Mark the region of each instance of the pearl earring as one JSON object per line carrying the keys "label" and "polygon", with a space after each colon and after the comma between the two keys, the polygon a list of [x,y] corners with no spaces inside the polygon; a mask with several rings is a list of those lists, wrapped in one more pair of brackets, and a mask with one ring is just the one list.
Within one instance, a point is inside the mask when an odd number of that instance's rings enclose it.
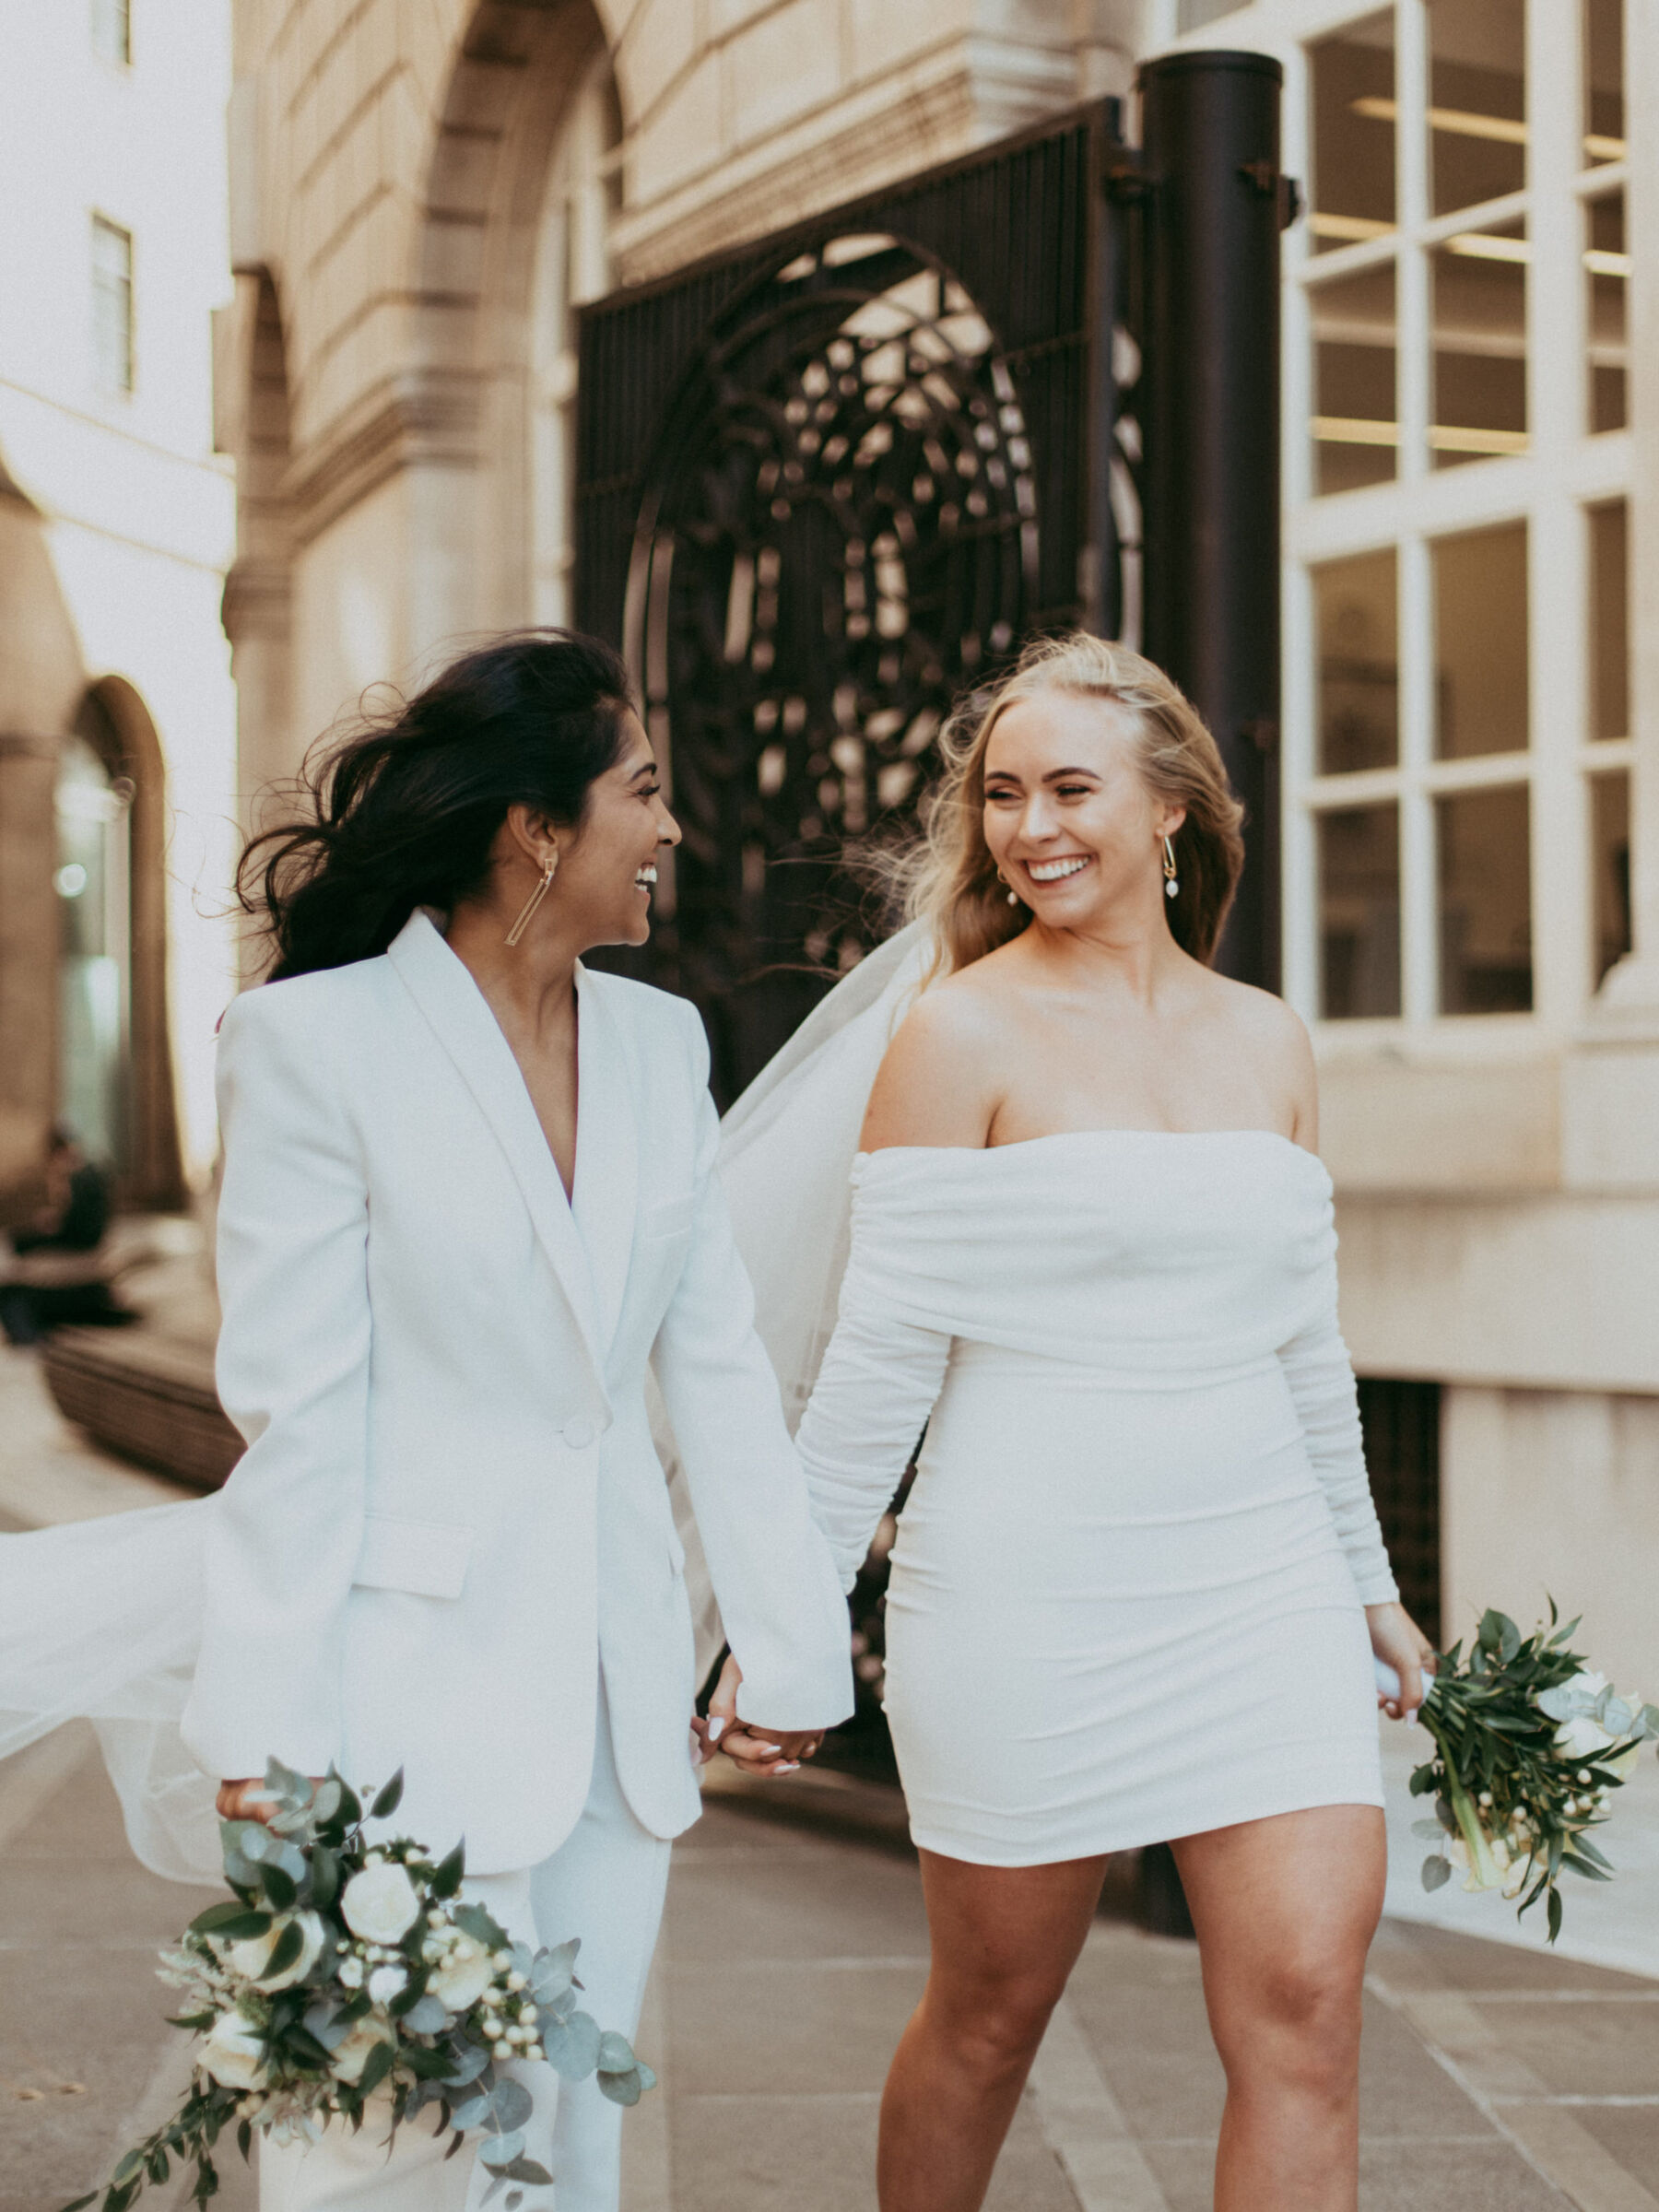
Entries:
{"label": "pearl earring", "polygon": [[[1020,902],[1018,895],[1010,886],[1007,889],[1007,903],[1011,906],[1018,906]],[[1006,885],[1007,879],[999,866],[996,871],[997,880]]]}
{"label": "pearl earring", "polygon": [[1178,894],[1180,886],[1171,840],[1167,835],[1162,839],[1164,888],[1167,898],[1173,900]]}

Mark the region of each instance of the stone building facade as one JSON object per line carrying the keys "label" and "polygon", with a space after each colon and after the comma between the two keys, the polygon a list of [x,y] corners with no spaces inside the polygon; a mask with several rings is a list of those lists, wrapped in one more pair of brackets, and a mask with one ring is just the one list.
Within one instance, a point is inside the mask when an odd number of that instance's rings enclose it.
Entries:
{"label": "stone building facade", "polygon": [[574,305],[942,162],[1088,97],[1129,89],[1138,60],[1186,42],[1265,49],[1285,64],[1286,167],[1306,182],[1309,212],[1285,241],[1285,987],[1315,1030],[1344,1245],[1344,1312],[1384,1470],[1438,1574],[1449,1636],[1489,1601],[1531,1615],[1547,1586],[1588,1613],[1599,1656],[1640,1688],[1659,1679],[1659,1630],[1648,1591],[1659,1550],[1659,135],[1625,122],[1659,115],[1659,14],[1641,0],[235,0],[230,215],[238,296],[220,334],[219,436],[240,465],[239,541],[224,602],[241,701],[241,779],[247,801],[369,684],[410,674],[469,633],[570,614]]}
{"label": "stone building facade", "polygon": [[222,111],[229,86],[229,16],[101,0],[95,6],[42,9],[0,4],[0,1222],[29,1201],[47,1131],[55,1120],[112,1168],[129,1204],[172,1206],[214,1161],[213,1030],[233,979],[222,904],[234,809],[235,705],[218,607],[235,528],[231,465],[212,451],[211,312],[228,295]]}

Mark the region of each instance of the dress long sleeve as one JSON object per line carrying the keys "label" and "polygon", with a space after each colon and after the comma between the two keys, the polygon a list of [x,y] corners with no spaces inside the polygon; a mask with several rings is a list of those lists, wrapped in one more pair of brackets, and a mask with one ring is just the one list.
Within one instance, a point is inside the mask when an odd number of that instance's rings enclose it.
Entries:
{"label": "dress long sleeve", "polygon": [[1356,1383],[1349,1355],[1336,1319],[1335,1267],[1331,1268],[1329,1290],[1317,1313],[1278,1352],[1310,1458],[1319,1478],[1360,1601],[1367,1606],[1396,1600],[1399,1592],[1390,1567],[1371,1495],[1364,1456]]}
{"label": "dress long sleeve", "polygon": [[837,1324],[795,1440],[806,1472],[814,1516],[829,1538],[843,1590],[851,1590],[878,1523],[893,1496],[941,1389],[952,1341],[950,1334],[917,1324],[882,1293],[882,1272],[866,1223],[862,1227],[855,1210],[850,1259],[842,1283]]}

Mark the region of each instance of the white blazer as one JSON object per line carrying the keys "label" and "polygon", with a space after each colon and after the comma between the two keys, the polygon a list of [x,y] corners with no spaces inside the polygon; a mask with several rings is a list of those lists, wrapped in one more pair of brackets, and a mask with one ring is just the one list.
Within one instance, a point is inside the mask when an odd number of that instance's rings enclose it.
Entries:
{"label": "white blazer", "polygon": [[268,1754],[312,1774],[334,1763],[356,1784],[407,1771],[400,1827],[439,1851],[465,1832],[472,1871],[500,1872],[538,1864],[570,1833],[588,1794],[601,1656],[621,1783],[635,1814],[659,1837],[680,1833],[700,1809],[687,1733],[696,1684],[682,1554],[644,1404],[649,1360],[669,1413],[729,1641],[744,1671],[740,1712],[779,1729],[833,1725],[853,1707],[845,1605],[825,1541],[814,1525],[714,1167],[718,1140],[702,1025],[690,1004],[631,982],[579,969],[579,1125],[573,1206],[567,1198],[516,1062],[484,997],[428,915],[418,912],[384,957],[262,987],[237,999],[223,1022],[218,1066],[226,1165],[218,1219],[219,1393],[250,1447],[229,1481],[207,1547],[205,1631],[183,1734],[203,1768],[219,1776],[262,1775]]}

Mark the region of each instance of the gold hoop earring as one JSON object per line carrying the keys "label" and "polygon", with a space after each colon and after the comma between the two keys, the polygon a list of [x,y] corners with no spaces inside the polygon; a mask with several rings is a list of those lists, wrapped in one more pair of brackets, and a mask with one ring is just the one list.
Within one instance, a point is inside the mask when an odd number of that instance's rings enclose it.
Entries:
{"label": "gold hoop earring", "polygon": [[[1011,887],[1007,887],[1007,903],[1011,906],[1018,906],[1020,902],[1018,895]],[[995,871],[997,880],[1006,886],[1008,881],[999,866]]]}
{"label": "gold hoop earring", "polygon": [[517,945],[552,885],[559,865],[559,853],[556,846],[544,859],[541,876],[505,938],[506,947],[512,947]]}
{"label": "gold hoop earring", "polygon": [[1178,895],[1180,885],[1174,853],[1171,839],[1167,835],[1162,839],[1164,888],[1167,898],[1173,900]]}

